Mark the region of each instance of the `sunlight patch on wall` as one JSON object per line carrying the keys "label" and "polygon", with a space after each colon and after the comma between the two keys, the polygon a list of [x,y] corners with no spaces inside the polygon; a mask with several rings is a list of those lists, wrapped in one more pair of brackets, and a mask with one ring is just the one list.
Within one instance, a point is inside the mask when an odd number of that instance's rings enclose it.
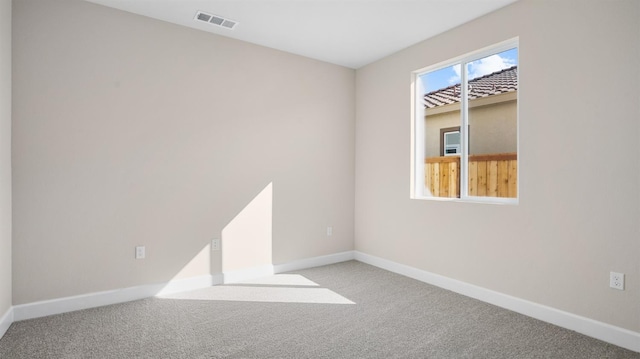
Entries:
{"label": "sunlight patch on wall", "polygon": [[259,267],[272,264],[272,183],[269,183],[222,231],[222,272],[227,272]]}
{"label": "sunlight patch on wall", "polygon": [[211,271],[211,251],[210,244],[207,244],[171,279],[173,280],[192,277],[196,276],[200,276],[204,273],[209,274]]}

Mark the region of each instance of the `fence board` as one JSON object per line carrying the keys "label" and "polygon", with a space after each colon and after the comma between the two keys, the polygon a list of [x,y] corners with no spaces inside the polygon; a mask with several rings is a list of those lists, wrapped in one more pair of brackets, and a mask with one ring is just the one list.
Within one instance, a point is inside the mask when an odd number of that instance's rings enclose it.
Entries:
{"label": "fence board", "polygon": [[450,194],[450,197],[460,197],[460,181],[459,177],[460,167],[460,162],[455,162],[450,164],[450,168],[451,172],[450,181],[452,190]]}
{"label": "fence board", "polygon": [[487,162],[485,161],[473,161],[478,164],[477,165],[478,169],[478,185],[477,196],[487,196]]}
{"label": "fence board", "polygon": [[470,196],[477,196],[478,194],[478,162],[470,162],[469,165],[469,181],[468,192]]}
{"label": "fence board", "polygon": [[449,189],[449,164],[451,163],[441,163],[440,166],[440,190],[439,192],[441,197],[449,197],[450,194]]}
{"label": "fence board", "polygon": [[497,177],[498,192],[497,197],[509,197],[509,161],[503,161],[498,161],[497,166],[498,164]]}
{"label": "fence board", "polygon": [[[491,197],[504,197],[517,198],[517,172],[518,168],[517,159],[517,154],[513,153],[502,154],[469,155],[468,193],[470,196]],[[456,156],[443,156],[441,157],[433,157],[425,159],[425,186],[433,196],[442,197],[460,197],[460,158]]]}
{"label": "fence board", "polygon": [[517,197],[517,160],[510,160],[509,163],[509,172],[508,176],[509,190],[508,197],[515,198]]}
{"label": "fence board", "polygon": [[439,171],[440,167],[440,163],[435,163],[434,165],[433,163],[432,183],[432,187],[431,191],[433,196],[440,197],[440,175]]}
{"label": "fence board", "polygon": [[488,161],[487,166],[488,177],[487,196],[492,197],[498,197],[498,161]]}

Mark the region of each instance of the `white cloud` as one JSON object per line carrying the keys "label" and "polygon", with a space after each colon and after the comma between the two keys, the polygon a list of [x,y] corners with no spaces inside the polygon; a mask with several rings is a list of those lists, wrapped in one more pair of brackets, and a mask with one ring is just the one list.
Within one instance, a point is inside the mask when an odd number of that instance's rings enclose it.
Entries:
{"label": "white cloud", "polygon": [[496,54],[473,62],[469,64],[469,79],[473,79],[494,72],[516,65],[516,63],[512,59],[504,58]]}
{"label": "white cloud", "polygon": [[460,64],[452,66],[451,67],[450,69],[454,72],[455,72],[455,75],[449,78],[449,84],[452,85],[460,83],[461,79],[461,68]]}
{"label": "white cloud", "polygon": [[[469,80],[483,76],[516,65],[516,62],[512,59],[495,54],[470,63],[468,65],[468,78]],[[459,65],[453,66],[450,68],[455,72],[455,76],[449,77],[449,83],[452,84],[460,83],[461,74],[461,70]]]}

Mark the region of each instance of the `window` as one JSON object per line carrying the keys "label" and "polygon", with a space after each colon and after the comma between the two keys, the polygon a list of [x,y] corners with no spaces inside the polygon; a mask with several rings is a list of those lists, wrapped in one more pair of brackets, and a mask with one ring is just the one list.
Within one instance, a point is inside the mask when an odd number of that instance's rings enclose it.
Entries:
{"label": "window", "polygon": [[518,39],[513,39],[506,42],[414,72],[413,94],[414,104],[412,134],[412,198],[435,199],[445,198],[472,201],[504,203],[518,203]]}
{"label": "window", "polygon": [[460,132],[460,127],[441,128],[440,132],[440,156],[460,155],[461,151]]}

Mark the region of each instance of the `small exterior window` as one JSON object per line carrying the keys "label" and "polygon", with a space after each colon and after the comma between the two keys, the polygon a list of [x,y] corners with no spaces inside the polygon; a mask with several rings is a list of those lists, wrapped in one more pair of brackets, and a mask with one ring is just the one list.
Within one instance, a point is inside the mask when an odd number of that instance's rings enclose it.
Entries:
{"label": "small exterior window", "polygon": [[459,127],[452,127],[454,128],[441,129],[441,156],[460,155],[461,151],[461,138],[460,134]]}
{"label": "small exterior window", "polygon": [[413,91],[412,152],[412,198],[427,199],[458,199],[470,201],[505,203],[518,203],[518,75],[518,40],[514,39],[494,46],[416,71],[414,75]]}

